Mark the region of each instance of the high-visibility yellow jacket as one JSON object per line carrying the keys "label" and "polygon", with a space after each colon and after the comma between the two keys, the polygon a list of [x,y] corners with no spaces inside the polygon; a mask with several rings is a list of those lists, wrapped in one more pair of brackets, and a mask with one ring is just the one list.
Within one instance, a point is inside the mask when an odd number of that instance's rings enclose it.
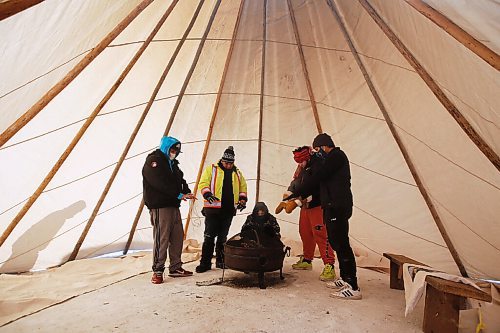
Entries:
{"label": "high-visibility yellow jacket", "polygon": [[[204,207],[211,208],[221,208],[222,190],[224,178],[224,172],[218,164],[211,164],[205,168],[199,182],[198,186],[201,190],[202,195],[209,192],[221,200],[216,201],[211,204],[206,200],[204,200]],[[241,197],[247,200],[247,184],[243,175],[239,169],[234,166],[235,171],[232,174],[232,183],[235,207],[236,206]]]}

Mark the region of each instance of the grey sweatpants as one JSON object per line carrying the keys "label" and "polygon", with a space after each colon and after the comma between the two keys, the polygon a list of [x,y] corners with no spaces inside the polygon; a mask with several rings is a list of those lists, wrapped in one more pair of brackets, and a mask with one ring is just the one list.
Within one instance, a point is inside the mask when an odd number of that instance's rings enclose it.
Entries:
{"label": "grey sweatpants", "polygon": [[167,257],[167,252],[168,250],[169,262],[169,271],[174,271],[182,267],[181,257],[184,233],[179,209],[176,207],[165,207],[167,208],[151,209],[150,211],[151,221],[153,228],[154,247],[153,248],[153,264],[152,268],[153,272],[164,272],[165,268],[165,264]]}

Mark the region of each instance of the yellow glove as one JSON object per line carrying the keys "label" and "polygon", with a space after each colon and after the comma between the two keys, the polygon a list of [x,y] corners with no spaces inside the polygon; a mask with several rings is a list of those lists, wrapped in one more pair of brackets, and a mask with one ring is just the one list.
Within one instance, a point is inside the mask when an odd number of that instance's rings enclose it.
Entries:
{"label": "yellow glove", "polygon": [[282,210],[286,208],[286,205],[287,203],[283,201],[282,202],[281,201],[277,207],[276,206],[275,213],[278,214],[282,211]]}
{"label": "yellow glove", "polygon": [[298,205],[296,201],[294,200],[293,200],[286,202],[286,204],[285,209],[286,213],[290,214]]}

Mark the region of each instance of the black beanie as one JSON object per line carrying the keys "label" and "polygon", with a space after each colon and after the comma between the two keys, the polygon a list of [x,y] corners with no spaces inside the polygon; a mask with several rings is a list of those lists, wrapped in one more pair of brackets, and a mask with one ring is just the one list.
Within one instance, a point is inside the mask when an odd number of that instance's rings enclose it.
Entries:
{"label": "black beanie", "polygon": [[229,162],[234,163],[235,158],[234,149],[232,146],[229,146],[224,152],[224,153],[221,160],[225,162]]}
{"label": "black beanie", "polygon": [[319,147],[322,146],[326,146],[334,148],[335,147],[334,143],[332,139],[328,134],[324,133],[323,133],[316,136],[313,142],[313,148]]}

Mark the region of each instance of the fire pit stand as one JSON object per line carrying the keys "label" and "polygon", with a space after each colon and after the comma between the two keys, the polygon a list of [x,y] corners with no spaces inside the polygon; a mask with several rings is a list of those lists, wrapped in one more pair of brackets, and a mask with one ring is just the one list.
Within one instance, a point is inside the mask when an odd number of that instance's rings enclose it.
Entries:
{"label": "fire pit stand", "polygon": [[279,270],[280,272],[280,279],[284,279],[282,271],[284,259],[285,255],[290,256],[290,247],[284,245],[279,238],[266,237],[254,230],[249,237],[241,237],[241,234],[237,234],[229,239],[224,245],[225,261],[225,266],[230,269],[247,273],[254,272],[258,273],[259,282],[259,286],[262,290],[266,288],[264,273]]}

